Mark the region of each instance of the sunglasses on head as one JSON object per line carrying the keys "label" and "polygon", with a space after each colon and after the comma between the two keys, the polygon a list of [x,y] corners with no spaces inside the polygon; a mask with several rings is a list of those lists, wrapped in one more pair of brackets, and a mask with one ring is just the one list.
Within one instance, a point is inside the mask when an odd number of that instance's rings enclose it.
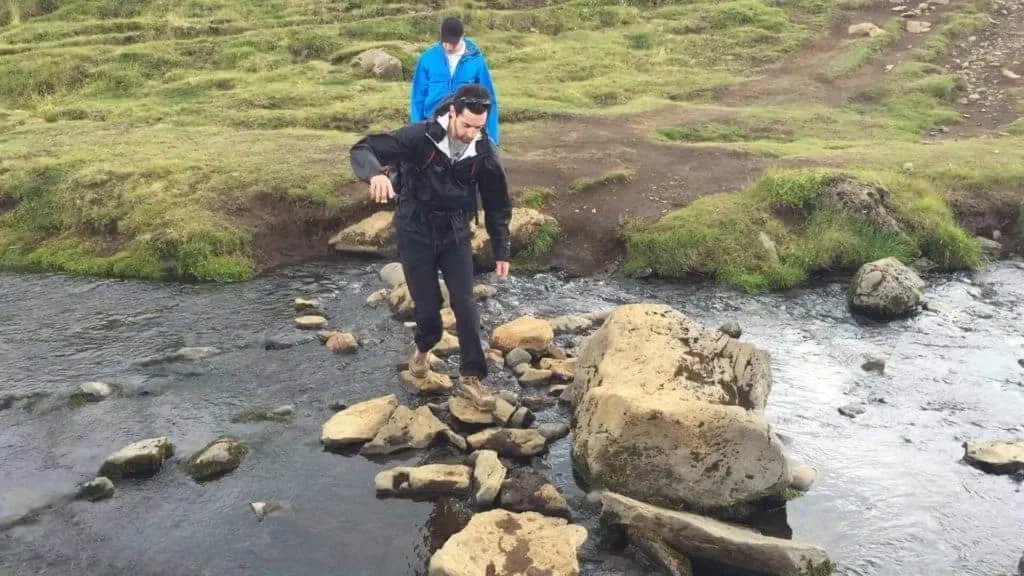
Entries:
{"label": "sunglasses on head", "polygon": [[456,99],[455,103],[461,104],[470,110],[473,114],[481,114],[487,111],[491,104],[491,100],[482,98],[472,97],[463,97]]}

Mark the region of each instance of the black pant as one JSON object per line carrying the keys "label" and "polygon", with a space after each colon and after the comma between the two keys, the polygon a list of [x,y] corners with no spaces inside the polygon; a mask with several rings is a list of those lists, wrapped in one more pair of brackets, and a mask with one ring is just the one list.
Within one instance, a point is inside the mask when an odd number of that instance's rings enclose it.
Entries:
{"label": "black pant", "polygon": [[440,340],[443,330],[440,312],[443,300],[438,281],[438,269],[442,274],[449,292],[450,304],[455,316],[460,350],[460,375],[486,378],[488,369],[479,331],[479,316],[472,294],[474,279],[474,268],[468,215],[460,212],[430,212],[413,200],[403,200],[398,205],[394,219],[398,253],[409,291],[415,306],[415,341],[419,351],[426,352],[433,348]]}

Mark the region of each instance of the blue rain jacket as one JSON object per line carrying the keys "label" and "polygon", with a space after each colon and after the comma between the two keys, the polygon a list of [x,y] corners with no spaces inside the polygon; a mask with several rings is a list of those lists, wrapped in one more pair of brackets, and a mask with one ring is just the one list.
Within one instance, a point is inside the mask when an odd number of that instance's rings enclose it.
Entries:
{"label": "blue rain jacket", "polygon": [[499,145],[498,103],[490,73],[485,58],[475,43],[468,38],[464,38],[466,49],[456,66],[454,74],[449,73],[448,59],[440,42],[436,43],[419,56],[414,73],[411,92],[410,113],[411,122],[421,122],[431,118],[435,110],[445,98],[449,97],[463,84],[478,83],[485,87],[491,95],[492,105],[488,115],[486,133],[495,145]]}

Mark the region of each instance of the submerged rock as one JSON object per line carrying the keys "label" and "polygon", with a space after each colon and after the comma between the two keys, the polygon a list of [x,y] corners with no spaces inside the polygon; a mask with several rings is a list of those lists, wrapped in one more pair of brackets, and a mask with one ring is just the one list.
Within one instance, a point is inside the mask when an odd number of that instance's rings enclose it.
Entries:
{"label": "submerged rock", "polygon": [[107,477],[100,476],[79,486],[76,498],[91,501],[96,501],[108,498],[114,494],[115,488],[113,482]]}
{"label": "submerged rock", "polygon": [[922,303],[924,283],[917,274],[894,257],[889,257],[862,265],[854,276],[847,292],[849,303],[853,310],[874,317],[884,319],[902,316],[914,310]]}
{"label": "submerged rock", "polygon": [[471,469],[464,465],[430,464],[416,467],[398,467],[380,471],[375,478],[377,496],[387,496],[413,498],[453,495],[465,492],[471,487]]}
{"label": "submerged rock", "polygon": [[864,406],[857,404],[849,404],[838,408],[838,411],[840,414],[849,418],[854,418],[867,412]]}
{"label": "submerged rock", "polygon": [[504,510],[497,509],[473,515],[465,528],[448,539],[430,559],[427,576],[578,576],[580,572],[578,552],[587,538],[587,530],[581,526],[571,525],[563,518],[550,518],[534,512],[514,513]]}
{"label": "submerged rock", "polygon": [[368,441],[374,438],[380,430],[386,423],[398,405],[396,394],[391,394],[386,396],[365,401],[352,405],[336,413],[322,426],[321,441],[325,448],[338,448],[357,443]]}
{"label": "submerged rock", "polygon": [[86,382],[81,384],[76,392],[72,396],[72,402],[99,402],[113,394],[114,390],[110,385],[103,382],[96,381]]}
{"label": "submerged rock", "polygon": [[492,332],[490,341],[492,346],[505,352],[509,352],[517,348],[521,348],[529,352],[540,354],[553,345],[554,332],[549,322],[531,316],[524,316],[498,327]]}
{"label": "submerged rock", "polygon": [[581,316],[573,316],[572,315],[558,317],[548,320],[555,334],[579,334],[584,333],[593,328],[594,322],[588,318]]}
{"label": "submerged rock", "polygon": [[817,479],[818,473],[816,469],[810,466],[799,466],[790,468],[791,475],[789,485],[790,488],[801,492],[805,492],[809,490]]}
{"label": "submerged rock", "polygon": [[408,449],[422,449],[428,447],[448,427],[435,417],[428,407],[422,406],[414,410],[406,406],[398,406],[392,413],[387,423],[381,428],[373,439],[362,447],[361,454],[366,455],[384,455]]}
{"label": "submerged rock", "polygon": [[544,451],[546,447],[546,440],[536,429],[490,428],[468,436],[467,441],[471,449],[488,449],[496,451],[500,456],[519,457],[527,457],[536,455]]}
{"label": "submerged rock", "polygon": [[670,546],[687,557],[706,559],[745,570],[778,576],[831,574],[834,565],[824,550],[816,546],[795,541],[765,536],[753,530],[691,513],[668,510],[610,492],[604,492],[601,497],[603,518],[608,521],[656,533]]}
{"label": "submerged rock", "polygon": [[479,301],[486,300],[495,296],[496,294],[496,289],[490,285],[479,284],[474,286],[472,294],[474,298]]}
{"label": "submerged rock", "polygon": [[886,359],[879,357],[867,357],[861,366],[864,371],[869,372],[875,372],[879,374],[883,374],[886,367]]}
{"label": "submerged rock", "polygon": [[186,463],[186,471],[195,481],[205,481],[214,479],[224,475],[236,469],[241,463],[248,450],[246,446],[238,439],[230,436],[221,436],[211,442],[191,456]]}
{"label": "submerged rock", "polygon": [[718,330],[733,338],[739,339],[742,335],[742,329],[739,323],[735,321],[729,321],[720,326]]}
{"label": "submerged rock", "polygon": [[1024,473],[1024,440],[1012,441],[966,442],[962,445],[965,452],[963,458],[965,462],[987,473],[994,474],[1008,475]]}
{"label": "submerged rock", "polygon": [[284,509],[284,503],[273,501],[268,501],[264,502],[260,501],[258,502],[250,502],[250,507],[260,522],[267,516],[277,511]]}
{"label": "submerged rock", "polygon": [[717,330],[706,329],[698,322],[663,304],[632,304],[619,307],[581,349],[574,382],[563,395],[574,407],[573,462],[583,481],[667,507],[730,515],[764,498],[781,496],[788,486],[789,470],[783,447],[763,415],[772,383],[769,354],[748,343],[731,338]]}
{"label": "submerged rock", "polygon": [[500,507],[515,512],[524,512],[531,511],[554,517],[571,518],[571,513],[565,498],[545,476],[531,468],[517,468],[512,471],[502,483],[500,495]]}
{"label": "submerged rock", "polygon": [[174,456],[174,447],[168,437],[164,436],[141,440],[128,445],[109,456],[100,468],[97,475],[115,481],[125,478],[139,478],[152,476],[161,470],[164,462]]}
{"label": "submerged rock", "polygon": [[496,452],[492,450],[481,450],[475,454],[475,460],[473,474],[476,505],[483,507],[492,506],[498,496],[507,473],[507,469],[500,461]]}

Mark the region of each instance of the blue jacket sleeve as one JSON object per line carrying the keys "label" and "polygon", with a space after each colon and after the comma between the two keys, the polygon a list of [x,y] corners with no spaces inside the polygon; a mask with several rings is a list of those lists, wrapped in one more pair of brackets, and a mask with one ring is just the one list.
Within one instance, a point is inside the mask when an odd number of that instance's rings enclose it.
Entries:
{"label": "blue jacket sleeve", "polygon": [[489,69],[485,59],[481,56],[480,68],[478,74],[478,83],[488,90],[491,96],[492,106],[488,115],[487,126],[487,133],[495,146],[500,145],[499,122],[499,111],[498,100]]}
{"label": "blue jacket sleeve", "polygon": [[415,123],[424,121],[429,117],[429,113],[424,110],[428,89],[427,65],[423,62],[425,52],[419,58],[415,67],[410,95],[410,122]]}

